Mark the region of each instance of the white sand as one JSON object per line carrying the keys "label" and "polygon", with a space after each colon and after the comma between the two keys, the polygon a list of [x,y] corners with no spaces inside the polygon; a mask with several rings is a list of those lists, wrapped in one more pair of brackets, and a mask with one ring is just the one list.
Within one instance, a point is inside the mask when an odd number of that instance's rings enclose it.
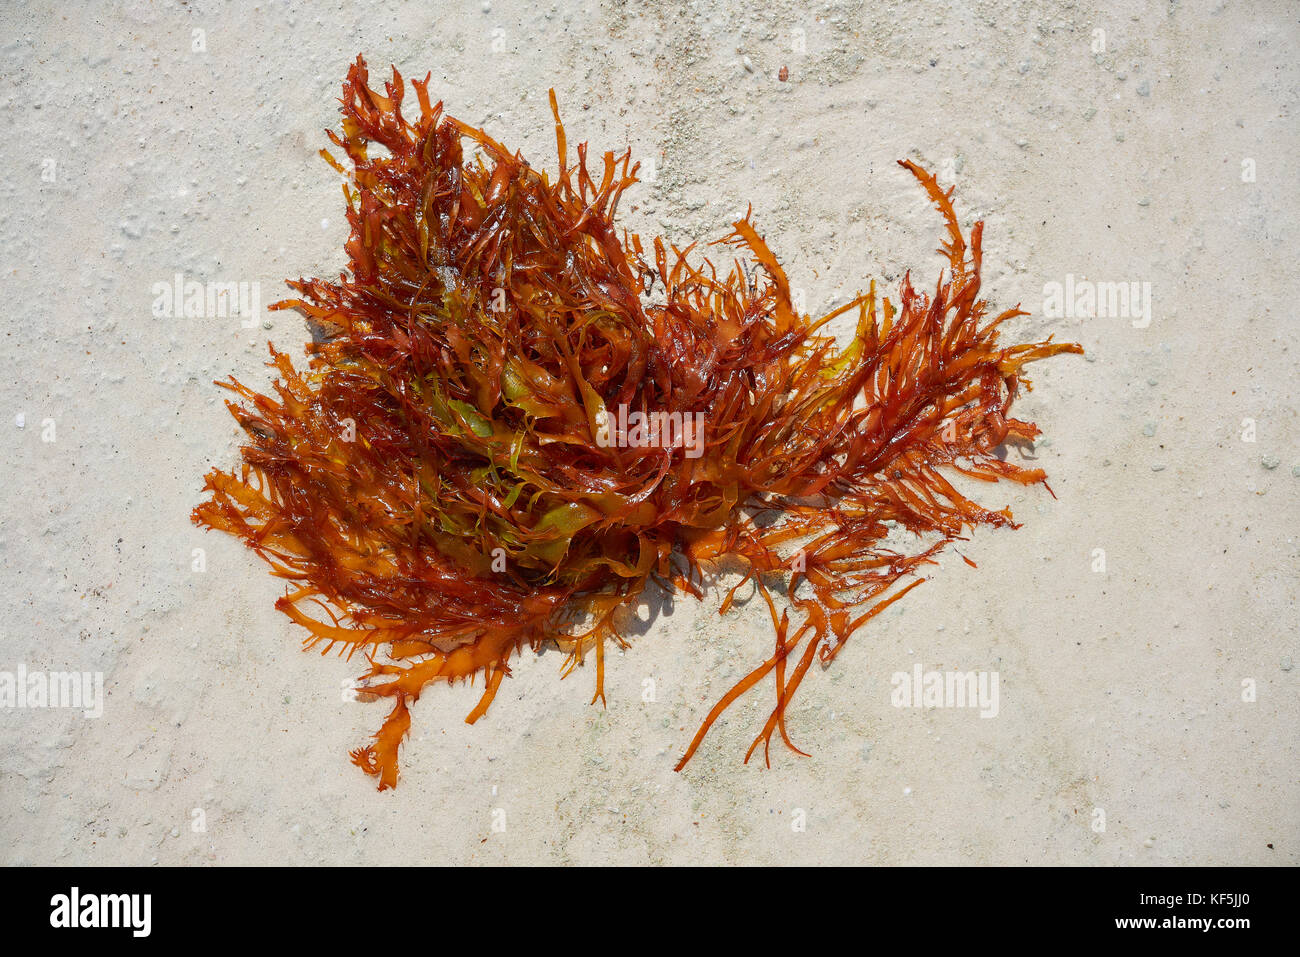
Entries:
{"label": "white sand", "polygon": [[[405,8],[212,3],[6,4],[0,10],[4,84],[3,423],[8,432],[0,522],[3,598],[0,670],[102,671],[107,699],[100,719],[54,709],[0,709],[0,860],[6,863],[553,862],[1263,864],[1300,862],[1296,643],[1300,444],[1296,407],[1297,14],[1292,2],[1121,2],[1103,16],[1071,3],[829,3],[553,3],[495,2]],[[483,723],[462,724],[479,691],[431,687],[417,705],[398,790],[381,794],[346,758],[379,726],[387,705],[343,702],[340,688],[361,666],[297,650],[302,634],[271,606],[283,589],[239,543],[189,524],[206,468],[235,463],[238,433],[211,380],[231,374],[263,386],[266,337],[298,356],[306,329],[297,314],[275,313],[270,331],[222,318],[155,318],[153,285],[173,278],[259,283],[268,303],[288,276],[335,275],[345,262],[338,178],[318,157],[347,63],[361,51],[379,76],[391,61],[409,76],[430,71],[450,111],[554,169],[547,87],[555,86],[571,139],[656,159],[658,182],[633,188],[626,224],[682,242],[717,238],[745,204],[816,312],[878,277],[892,288],[908,267],[925,287],[938,275],[939,220],[894,159],[909,156],[954,179],[962,219],[987,218],[985,291],[992,304],[1033,309],[1010,334],[1080,340],[1089,352],[1033,366],[1036,389],[1017,409],[1048,433],[1036,452],[1058,497],[1005,485],[981,489],[984,503],[1014,508],[1022,530],[980,533],[965,549],[978,572],[950,553],[928,582],[859,634],[829,671],[808,676],[789,718],[806,759],[774,747],[771,770],[739,760],[772,703],[767,685],[729,712],[682,775],[670,770],[711,703],[770,651],[769,624],[756,602],[720,619],[717,601],[681,600],[608,668],[608,710],[591,707],[592,668],[560,682],[561,654],[525,655]],[[928,669],[992,670],[1000,674],[1000,714],[892,708],[889,676],[920,661]],[[1152,283],[1152,320],[1043,318],[1043,286],[1066,278]],[[1241,441],[1242,419],[1254,419],[1258,441]],[[1106,53],[1092,53],[1093,29],[1106,30]],[[193,549],[205,549],[206,572],[191,571]]]}

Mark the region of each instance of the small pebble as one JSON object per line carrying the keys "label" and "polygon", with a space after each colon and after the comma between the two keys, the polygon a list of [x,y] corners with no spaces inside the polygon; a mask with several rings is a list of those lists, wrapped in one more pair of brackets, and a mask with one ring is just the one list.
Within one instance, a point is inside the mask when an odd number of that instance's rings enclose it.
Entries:
{"label": "small pebble", "polygon": [[1284,656],[1281,660],[1280,664],[1281,666],[1281,670],[1285,672],[1289,672],[1293,670],[1293,662],[1291,656]]}
{"label": "small pebble", "polygon": [[1153,464],[1150,469],[1154,472],[1158,472],[1162,471],[1167,467],[1163,464]]}
{"label": "small pebble", "polygon": [[1265,469],[1272,470],[1277,468],[1280,464],[1280,460],[1277,456],[1271,455],[1266,455],[1261,458],[1261,463]]}

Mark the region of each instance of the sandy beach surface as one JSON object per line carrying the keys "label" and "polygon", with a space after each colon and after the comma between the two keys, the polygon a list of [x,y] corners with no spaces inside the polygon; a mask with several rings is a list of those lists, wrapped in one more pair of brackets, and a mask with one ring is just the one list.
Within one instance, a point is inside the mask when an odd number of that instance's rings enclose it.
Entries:
{"label": "sandy beach surface", "polygon": [[[6,3],[0,10],[3,88],[0,429],[5,430],[0,508],[0,673],[101,675],[102,715],[14,701],[0,706],[0,861],[7,864],[536,863],[609,864],[1294,864],[1300,862],[1297,588],[1300,485],[1296,292],[1300,8],[1289,2],[954,2],[493,2],[489,3]],[[607,667],[607,708],[592,706],[593,668],[560,679],[561,652],[524,653],[484,721],[463,723],[482,689],[431,686],[417,704],[397,790],[382,793],[346,757],[379,727],[386,705],[348,700],[361,663],[299,651],[303,633],[272,607],[283,588],[238,541],[191,525],[205,470],[236,464],[240,437],[213,379],[268,386],[267,341],[298,356],[309,333],[299,314],[267,311],[289,277],[338,275],[346,232],[338,176],[316,154],[337,122],[340,81],[359,52],[379,79],[390,65],[430,83],[449,111],[553,170],[556,150],[546,91],[554,87],[571,141],[632,153],[655,170],[625,197],[624,225],[681,244],[719,238],[747,206],[812,313],[820,314],[875,279],[891,293],[908,269],[923,288],[939,278],[940,219],[896,159],[914,159],[954,186],[963,224],[984,218],[984,294],[994,307],[1025,306],[1008,338],[1077,340],[1088,353],[1037,363],[1016,412],[1045,430],[1033,453],[1056,493],[1004,484],[979,489],[983,504],[1011,508],[1023,528],[980,532],[933,567],[925,583],[856,635],[831,668],[810,675],[789,713],[789,732],[808,758],[774,746],[770,769],[740,760],[772,705],[767,687],[733,706],[683,773],[672,768],[712,703],[771,651],[771,627],[760,599],[719,616],[725,580],[705,598],[649,607],[643,633]],[[895,707],[891,676],[921,670],[997,674],[997,715],[968,708]],[[255,316],[185,315],[158,302],[178,274],[183,282],[244,284],[261,299]],[[1054,309],[1052,290],[1121,283],[1137,293],[1116,316]]]}

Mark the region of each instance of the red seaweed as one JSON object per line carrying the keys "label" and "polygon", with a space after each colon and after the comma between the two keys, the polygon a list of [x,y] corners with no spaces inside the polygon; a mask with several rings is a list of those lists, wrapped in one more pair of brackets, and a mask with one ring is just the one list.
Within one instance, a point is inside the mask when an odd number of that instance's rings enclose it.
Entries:
{"label": "red seaweed", "polygon": [[[404,115],[404,83],[395,68],[382,94],[372,89],[360,56],[343,84],[341,133],[327,132],[343,159],[321,153],[346,179],[348,269],[337,279],[292,280],[297,296],[272,307],[298,309],[316,329],[305,370],[271,347],[274,394],[258,394],[231,377],[228,407],[248,437],[238,471],[211,470],[193,520],[242,538],[289,585],[276,607],[307,631],[306,646],[366,656],[362,691],[393,706],[372,743],[351,753],[354,762],[388,789],[398,782],[398,749],[411,724],[410,706],[430,682],[482,679],[484,693],[466,721],[483,716],[520,649],[553,642],[569,653],[563,673],[595,657],[595,700],[602,700],[606,643],[626,646],[627,618],[648,584],[703,599],[710,575],[729,562],[745,571],[720,604],[725,614],[742,583],[751,582],[772,616],[773,651],[713,706],[676,767],[684,767],[728,705],[760,682],[772,684],[775,702],[744,760],[777,736],[796,752],[785,723],[789,704],[813,664],[828,665],[858,629],[921,582],[919,569],[979,525],[1015,527],[1010,510],[990,511],[960,493],[945,474],[1046,485],[1044,473],[998,456],[1003,444],[1032,442],[1040,430],[1009,415],[1029,362],[1081,348],[1051,341],[1003,346],[997,331],[1019,308],[989,316],[980,292],[982,222],[963,234],[947,193],[917,164],[902,160],[944,219],[947,272],[927,294],[903,278],[897,304],[870,289],[817,320],[796,311],[786,274],[747,214],[713,245],[733,260],[725,273],[687,250],[616,229],[616,207],[637,174],[629,153],[589,163],[586,143],[571,158],[552,91],[559,166],[553,180],[482,131],[446,115],[417,79],[418,116]],[[851,341],[839,346],[826,325],[840,315],[857,321]],[[914,534],[915,549],[885,547],[893,525]]]}

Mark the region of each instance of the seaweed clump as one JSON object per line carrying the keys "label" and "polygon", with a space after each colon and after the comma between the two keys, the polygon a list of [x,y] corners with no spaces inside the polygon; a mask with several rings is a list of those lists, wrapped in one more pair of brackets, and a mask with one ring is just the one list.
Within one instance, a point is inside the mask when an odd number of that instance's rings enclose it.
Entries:
{"label": "seaweed clump", "polygon": [[[248,437],[238,472],[211,471],[193,521],[242,538],[290,585],[276,607],[308,631],[307,645],[366,655],[365,693],[390,700],[392,709],[373,741],[351,757],[385,789],[398,781],[398,748],[411,724],[410,706],[431,682],[482,678],[484,691],[468,722],[483,716],[520,649],[553,641],[569,652],[564,674],[593,654],[597,699],[602,699],[605,646],[626,643],[625,613],[649,584],[703,598],[706,574],[724,561],[740,562],[772,614],[773,650],[710,710],[677,767],[684,766],[727,705],[766,678],[775,686],[775,703],[746,758],[777,734],[793,749],[784,714],[811,665],[831,663],[857,629],[924,579],[893,587],[977,525],[1014,526],[1010,512],[986,510],[949,484],[944,468],[981,480],[1045,484],[1044,473],[999,459],[1000,444],[1034,439],[1039,429],[1008,414],[1029,362],[1080,348],[1066,343],[999,344],[998,327],[1020,309],[988,317],[979,296],[982,222],[964,236],[947,194],[929,173],[903,160],[945,220],[948,272],[927,295],[903,279],[897,306],[871,289],[817,320],[796,312],[786,274],[746,214],[718,244],[733,251],[730,271],[615,228],[619,198],[637,179],[629,154],[589,163],[585,143],[572,164],[552,91],[559,169],[553,180],[483,132],[445,114],[417,79],[418,116],[406,118],[401,75],[373,91],[360,56],[343,84],[341,133],[327,133],[347,163],[321,152],[346,180],[348,270],[337,279],[292,280],[297,296],[272,307],[298,309],[319,329],[304,371],[271,346],[275,394],[261,395],[231,378],[228,406]],[[916,534],[917,548],[905,554],[882,543],[894,524]],[[842,347],[824,328],[845,313],[856,318],[856,334]]]}

